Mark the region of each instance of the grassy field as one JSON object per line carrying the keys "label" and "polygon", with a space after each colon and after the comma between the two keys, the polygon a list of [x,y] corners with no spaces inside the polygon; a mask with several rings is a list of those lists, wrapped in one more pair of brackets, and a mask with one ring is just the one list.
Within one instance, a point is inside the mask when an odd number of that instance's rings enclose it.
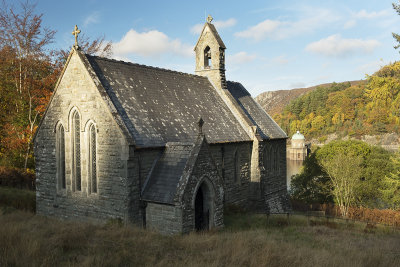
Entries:
{"label": "grassy field", "polygon": [[286,216],[273,216],[267,221],[266,216],[250,214],[228,214],[225,220],[226,226],[224,230],[173,236],[163,236],[154,232],[133,227],[125,227],[111,222],[104,225],[94,225],[86,223],[60,221],[56,219],[43,217],[33,213],[2,207],[0,214],[0,266],[281,266],[400,266],[400,233],[389,228],[372,228],[365,232],[365,224],[349,224],[321,219],[308,219],[304,216],[291,216],[288,223]]}

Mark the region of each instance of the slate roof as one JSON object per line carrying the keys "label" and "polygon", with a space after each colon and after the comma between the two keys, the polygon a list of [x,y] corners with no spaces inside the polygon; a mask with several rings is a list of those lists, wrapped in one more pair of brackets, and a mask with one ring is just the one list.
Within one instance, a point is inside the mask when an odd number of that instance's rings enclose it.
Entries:
{"label": "slate roof", "polygon": [[201,116],[205,122],[203,129],[209,143],[251,141],[250,137],[236,119],[233,114],[206,77],[188,74],[126,62],[85,55],[125,123],[130,133],[134,136],[135,144],[140,147],[164,146],[168,142],[193,142],[198,135],[197,122]]}
{"label": "slate roof", "polygon": [[153,170],[149,175],[147,183],[143,186],[145,187],[142,195],[142,199],[145,200],[159,203],[170,204],[174,203],[174,199],[179,181],[183,174],[186,165],[194,147],[194,144],[190,143],[167,143],[164,151],[161,157],[156,164]]}
{"label": "slate roof", "polygon": [[253,124],[258,126],[259,133],[263,139],[272,139],[287,138],[286,134],[277,124],[265,111],[253,98],[243,85],[237,82],[227,81],[227,89],[230,93],[235,99],[238,104],[243,110],[247,116],[252,122]]}

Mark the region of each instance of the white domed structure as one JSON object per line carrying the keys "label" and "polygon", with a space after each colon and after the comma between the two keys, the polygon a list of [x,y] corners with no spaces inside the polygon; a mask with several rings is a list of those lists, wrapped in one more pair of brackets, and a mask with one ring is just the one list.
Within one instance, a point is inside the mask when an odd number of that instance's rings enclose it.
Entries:
{"label": "white domed structure", "polygon": [[292,137],[292,140],[305,140],[305,139],[304,135],[299,132],[301,131],[297,131]]}
{"label": "white domed structure", "polygon": [[298,131],[292,136],[291,141],[291,146],[288,150],[288,155],[289,159],[294,160],[299,160],[303,161],[306,158],[307,154],[307,148],[305,144],[305,136]]}

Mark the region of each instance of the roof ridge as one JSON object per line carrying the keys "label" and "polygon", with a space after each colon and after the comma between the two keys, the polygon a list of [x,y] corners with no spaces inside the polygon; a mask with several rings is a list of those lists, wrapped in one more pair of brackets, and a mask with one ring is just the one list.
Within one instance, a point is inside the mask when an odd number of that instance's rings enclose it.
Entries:
{"label": "roof ridge", "polygon": [[141,67],[149,69],[157,70],[167,72],[174,73],[182,75],[192,76],[196,77],[207,78],[207,77],[199,75],[183,72],[178,71],[169,69],[151,66],[142,64],[136,63],[120,60],[109,58],[103,57],[87,54],[84,55],[87,57],[96,58],[101,60],[113,62],[118,63],[135,66]]}
{"label": "roof ridge", "polygon": [[239,82],[235,81],[227,80],[227,82],[238,84],[242,84]]}

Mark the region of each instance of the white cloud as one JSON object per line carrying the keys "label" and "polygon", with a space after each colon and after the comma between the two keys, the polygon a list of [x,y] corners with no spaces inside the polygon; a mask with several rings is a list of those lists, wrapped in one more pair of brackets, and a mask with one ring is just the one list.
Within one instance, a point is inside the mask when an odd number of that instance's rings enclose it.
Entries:
{"label": "white cloud", "polygon": [[155,30],[140,33],[131,28],[119,42],[113,44],[113,52],[116,57],[123,57],[129,54],[136,54],[149,57],[150,56],[160,56],[163,54],[175,54],[188,57],[193,55],[193,46],[182,43],[178,38],[173,40],[163,33],[159,31]]}
{"label": "white cloud", "polygon": [[83,24],[84,24],[84,27],[88,26],[90,24],[95,24],[100,22],[100,13],[97,11],[96,11],[92,13],[87,17],[86,17]]}
{"label": "white cloud", "polygon": [[192,26],[190,30],[191,33],[197,35],[201,34],[201,32],[203,28],[204,24],[195,24],[197,25]]}
{"label": "white cloud", "polygon": [[289,86],[289,88],[305,88],[306,86],[306,84],[302,82],[293,82],[295,83],[291,83]]}
{"label": "white cloud", "polygon": [[281,81],[298,80],[304,80],[304,77],[300,75],[281,75],[283,76],[278,76],[272,79],[274,81]]}
{"label": "white cloud", "polygon": [[276,64],[282,65],[286,65],[290,62],[289,61],[285,55],[281,55],[281,56],[276,57],[272,59],[272,62]]}
{"label": "white cloud", "polygon": [[267,19],[256,25],[248,28],[247,30],[235,33],[235,36],[243,38],[253,39],[257,41],[261,40],[267,37],[272,37],[274,34],[283,23],[279,21],[275,20],[271,20]]}
{"label": "white cloud", "polygon": [[377,40],[347,39],[342,38],[340,34],[336,34],[312,43],[308,44],[305,49],[307,51],[326,56],[331,57],[345,57],[350,56],[357,53],[363,53],[365,54],[374,52],[372,51],[381,44]]}
{"label": "white cloud", "polygon": [[[217,20],[213,22],[214,26],[218,29],[217,30],[225,28],[228,28],[233,26],[236,25],[237,21],[236,19],[232,18],[229,19],[224,21],[220,20]],[[192,26],[190,30],[191,33],[194,34],[200,34],[203,28],[204,24],[197,24],[193,26]]]}
{"label": "white cloud", "polygon": [[256,55],[246,53],[248,52],[240,52],[233,55],[227,56],[227,63],[230,64],[242,64],[247,63],[253,61],[256,57]]}
{"label": "white cloud", "polygon": [[360,19],[372,19],[382,17],[388,15],[389,11],[390,10],[383,10],[378,12],[374,11],[369,13],[365,10],[363,9],[355,14],[354,17]]}
{"label": "white cloud", "polygon": [[243,31],[234,33],[236,37],[251,39],[255,41],[259,41],[266,38],[277,39],[281,39],[290,38],[290,37],[312,32],[316,29],[321,28],[332,22],[336,21],[340,18],[333,14],[330,10],[326,9],[316,9],[310,10],[306,9],[303,13],[301,18],[295,21],[273,20],[267,19]]}
{"label": "white cloud", "polygon": [[382,59],[380,60],[378,60],[366,63],[359,66],[356,70],[358,72],[360,72],[364,74],[368,74],[370,75],[377,71],[383,66],[387,64],[385,61],[384,63]]}
{"label": "white cloud", "polygon": [[349,29],[355,26],[356,24],[356,20],[354,19],[352,19],[348,21],[344,24],[344,29]]}
{"label": "white cloud", "polygon": [[232,18],[229,19],[224,21],[218,21],[218,20],[213,23],[217,29],[228,28],[233,26],[236,25],[237,22],[236,19]]}
{"label": "white cloud", "polygon": [[319,84],[331,82],[331,76],[329,75],[321,75],[314,78],[316,79],[313,79],[312,84]]}
{"label": "white cloud", "polygon": [[[351,13],[351,15],[349,19],[344,25],[344,29],[348,29],[354,27],[356,24],[358,20],[366,19],[369,20],[373,19],[380,18],[384,17],[386,19],[391,13],[392,12],[388,9],[383,10],[376,12],[377,11],[369,12],[368,12],[364,9],[361,10],[355,13]],[[378,21],[381,22],[381,21],[382,20]]]}

